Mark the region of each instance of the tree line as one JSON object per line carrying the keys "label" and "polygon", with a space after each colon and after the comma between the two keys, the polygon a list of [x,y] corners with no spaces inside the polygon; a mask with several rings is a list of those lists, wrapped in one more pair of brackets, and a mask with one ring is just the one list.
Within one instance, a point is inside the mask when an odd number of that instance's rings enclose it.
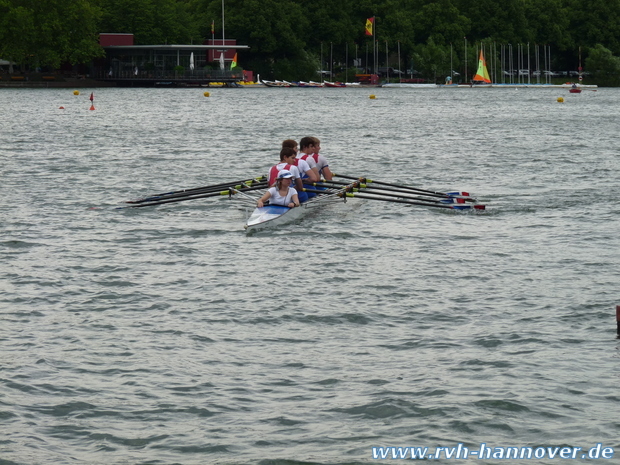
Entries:
{"label": "tree line", "polygon": [[[583,66],[600,80],[616,81],[620,71],[620,0],[434,0],[312,0],[71,0],[0,0],[0,58],[14,62],[23,67],[58,67],[63,63],[86,63],[105,54],[97,42],[99,32],[134,33],[135,44],[199,44],[212,37],[212,24],[215,38],[222,38],[222,7],[224,3],[224,37],[237,39],[237,43],[250,46],[250,50],[239,53],[239,64],[267,78],[316,80],[317,70],[330,66],[352,68],[355,57],[365,66],[374,39],[379,47],[379,64],[403,69],[414,68],[428,79],[463,68],[466,60],[474,69],[478,49],[500,50],[500,45],[526,50],[524,45],[549,47],[551,61],[546,69],[575,70],[579,65],[579,50],[583,55]],[[375,17],[375,36],[365,36],[364,27],[368,17]]]}

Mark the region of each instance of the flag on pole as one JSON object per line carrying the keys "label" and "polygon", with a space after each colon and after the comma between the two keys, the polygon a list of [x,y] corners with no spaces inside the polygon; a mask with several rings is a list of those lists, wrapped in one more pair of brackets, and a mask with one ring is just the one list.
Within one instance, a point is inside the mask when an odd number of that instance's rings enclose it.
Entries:
{"label": "flag on pole", "polygon": [[375,17],[371,17],[373,18],[369,18],[366,20],[365,31],[365,35],[369,36],[373,36],[374,30],[373,32]]}
{"label": "flag on pole", "polygon": [[225,69],[225,65],[224,54],[225,53],[221,52],[219,60],[220,64],[220,69],[223,70]]}
{"label": "flag on pole", "polygon": [[232,70],[233,68],[237,67],[237,53],[235,53],[234,57],[231,63],[230,69]]}
{"label": "flag on pole", "polygon": [[214,21],[212,21],[211,28],[211,34],[213,35],[215,31],[214,25]]}
{"label": "flag on pole", "polygon": [[91,92],[90,98],[89,98],[92,103],[94,100],[94,93]]}

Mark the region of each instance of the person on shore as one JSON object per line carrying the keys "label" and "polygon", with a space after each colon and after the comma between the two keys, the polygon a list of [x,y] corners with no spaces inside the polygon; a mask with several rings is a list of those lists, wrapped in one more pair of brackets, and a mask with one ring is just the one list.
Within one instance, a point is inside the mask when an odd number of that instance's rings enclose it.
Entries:
{"label": "person on shore", "polygon": [[278,175],[276,181],[275,186],[271,187],[267,191],[257,202],[257,207],[263,207],[265,202],[268,200],[271,205],[279,205],[291,208],[300,206],[300,203],[297,190],[291,186],[294,175],[288,170],[281,170]]}
{"label": "person on shore", "polygon": [[295,164],[295,161],[297,153],[293,148],[287,147],[281,148],[280,157],[280,163],[276,164],[269,170],[268,181],[269,187],[273,186],[277,179],[279,172],[283,170],[289,170],[293,176],[293,182],[298,194],[299,200],[302,203],[308,200],[308,193],[304,192],[300,172],[298,168]]}
{"label": "person on shore", "polygon": [[324,156],[320,155],[320,140],[315,137],[305,137],[300,140],[299,146],[300,148],[300,154],[299,158],[306,161],[315,172],[319,179],[323,178],[326,180],[331,181],[333,177],[331,170],[329,168],[329,164]]}

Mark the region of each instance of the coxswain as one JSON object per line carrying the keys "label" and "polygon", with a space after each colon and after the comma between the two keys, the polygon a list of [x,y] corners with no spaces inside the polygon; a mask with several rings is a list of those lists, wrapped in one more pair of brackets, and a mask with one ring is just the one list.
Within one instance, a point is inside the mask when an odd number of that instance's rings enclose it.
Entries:
{"label": "coxswain", "polygon": [[280,163],[274,166],[269,170],[268,181],[269,187],[273,186],[278,176],[278,173],[282,170],[289,170],[293,176],[294,185],[297,190],[300,202],[304,202],[308,200],[308,194],[303,191],[303,187],[301,179],[301,175],[297,166],[295,166],[295,161],[297,153],[295,150],[289,147],[285,147],[281,149],[280,156]]}
{"label": "coxswain", "polygon": [[289,208],[298,207],[300,203],[297,190],[291,186],[294,175],[288,170],[281,170],[277,177],[275,186],[271,187],[267,191],[257,202],[257,207],[263,207],[265,202],[268,200],[271,205],[279,205],[289,207]]}

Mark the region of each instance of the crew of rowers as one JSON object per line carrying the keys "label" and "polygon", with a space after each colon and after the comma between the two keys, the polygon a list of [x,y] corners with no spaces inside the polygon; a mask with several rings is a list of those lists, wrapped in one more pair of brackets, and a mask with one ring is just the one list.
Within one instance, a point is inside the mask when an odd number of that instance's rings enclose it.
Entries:
{"label": "crew of rowers", "polygon": [[270,188],[257,202],[257,207],[263,207],[267,199],[271,205],[281,205],[292,208],[297,206],[318,194],[311,192],[304,192],[304,184],[309,188],[317,190],[323,189],[311,186],[322,179],[332,181],[332,174],[326,159],[319,153],[321,148],[319,139],[312,137],[305,137],[300,140],[299,146],[296,141],[289,139],[282,142],[282,148],[280,152],[280,162],[270,169],[268,175],[268,184]]}

